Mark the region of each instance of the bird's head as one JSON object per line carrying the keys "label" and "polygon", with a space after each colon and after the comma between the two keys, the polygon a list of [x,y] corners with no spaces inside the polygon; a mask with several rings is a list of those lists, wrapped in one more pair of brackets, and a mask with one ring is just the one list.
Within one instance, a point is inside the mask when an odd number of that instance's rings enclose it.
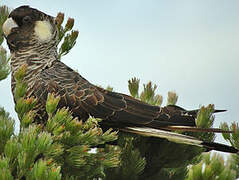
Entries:
{"label": "bird's head", "polygon": [[16,50],[27,48],[33,45],[38,46],[45,44],[52,45],[57,44],[57,24],[54,17],[48,15],[36,9],[34,9],[28,6],[22,6],[13,10],[10,14],[8,18],[5,22],[2,27],[4,35],[6,39],[11,52],[18,51]]}

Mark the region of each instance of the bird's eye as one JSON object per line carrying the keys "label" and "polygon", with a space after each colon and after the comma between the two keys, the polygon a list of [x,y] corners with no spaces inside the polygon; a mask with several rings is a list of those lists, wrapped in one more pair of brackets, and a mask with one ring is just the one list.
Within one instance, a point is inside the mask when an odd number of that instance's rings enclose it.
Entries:
{"label": "bird's eye", "polygon": [[22,20],[22,21],[25,25],[25,23],[30,23],[32,20],[30,16],[25,16]]}

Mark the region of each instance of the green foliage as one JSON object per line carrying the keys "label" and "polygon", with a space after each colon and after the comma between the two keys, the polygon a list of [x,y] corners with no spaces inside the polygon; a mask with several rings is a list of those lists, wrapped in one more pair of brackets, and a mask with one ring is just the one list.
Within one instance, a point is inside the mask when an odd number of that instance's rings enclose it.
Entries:
{"label": "green foliage", "polygon": [[139,98],[139,93],[138,95],[139,88],[139,84],[140,80],[135,77],[133,78],[132,79],[128,81],[128,88],[132,97],[137,98]]}
{"label": "green foliage", "polygon": [[175,105],[178,99],[178,97],[176,93],[174,92],[168,92],[167,106],[168,105]]}
{"label": "green foliage", "polygon": [[85,179],[97,177],[104,177],[104,170],[110,167],[114,167],[118,165],[118,151],[113,149],[96,149],[95,152],[91,152],[93,147],[112,141],[117,139],[116,133],[109,130],[103,133],[98,124],[98,120],[90,118],[84,123],[73,118],[67,109],[63,109],[57,110],[53,117],[49,119],[46,125],[45,130],[52,134],[53,141],[57,143],[61,153],[53,153],[54,156],[50,156],[59,164],[61,164],[62,171],[64,177],[69,176],[81,177],[81,178]]}
{"label": "green foliage", "polygon": [[[209,153],[204,153],[206,154],[202,155],[202,159],[199,163],[195,165],[190,167],[187,177],[188,180],[194,179],[197,180],[211,179],[224,180],[234,180],[238,178],[239,178],[239,155],[237,154],[231,154],[226,161],[221,155],[214,153],[215,154]],[[233,146],[238,149],[239,147],[239,128],[238,124],[234,122],[230,127],[229,127],[227,123],[225,123],[221,124],[220,128],[227,131],[232,131],[234,132],[230,134],[228,133],[223,133],[223,135],[224,139],[228,141]],[[205,116],[205,114],[209,114],[213,112],[213,106],[210,105],[208,108],[208,112],[203,112]],[[209,120],[205,127],[211,126],[213,122],[213,118],[212,121]],[[205,109],[201,110],[205,111]]]}
{"label": "green foliage", "polygon": [[113,91],[113,87],[112,87],[108,85],[106,88],[106,90],[113,92],[111,91]]}
{"label": "green foliage", "polygon": [[[90,118],[85,122],[80,121],[79,122],[77,118],[73,118],[67,109],[63,108],[64,109],[57,110],[55,114],[50,118],[49,118],[45,128],[47,132],[51,133],[54,140],[56,142],[64,149],[63,153],[58,156],[53,158],[60,164],[62,164],[62,169],[64,176],[69,175],[69,176],[73,175],[85,179],[93,177],[104,177],[104,169],[117,166],[119,162],[118,159],[118,151],[111,148],[109,148],[106,150],[102,149],[98,149],[93,153],[91,152],[92,148],[90,147],[95,147],[101,144],[105,144],[107,142],[113,141],[117,139],[116,133],[111,130],[104,132],[99,128],[98,123],[101,120]],[[53,103],[52,106],[56,106]],[[48,100],[50,96],[52,95],[49,95]]]}
{"label": "green foliage", "polygon": [[[6,20],[9,14],[9,10],[8,7],[4,6],[0,6],[0,15],[1,13],[0,20],[0,27],[2,27],[3,24]],[[3,33],[2,28],[0,28],[0,46],[3,42],[4,38],[3,37]]]}
{"label": "green foliage", "polygon": [[6,143],[11,136],[13,135],[14,131],[14,121],[13,119],[9,117],[9,113],[5,112],[6,111],[2,108],[0,108],[0,155],[4,150],[4,146],[5,148]]}
{"label": "green foliage", "polygon": [[35,112],[33,109],[37,102],[33,97],[25,98],[25,95],[27,90],[27,86],[25,82],[24,81],[24,76],[27,70],[27,65],[25,64],[23,65],[22,65],[14,75],[15,76],[16,84],[16,88],[14,94],[16,100],[15,109],[21,122],[21,126],[26,127],[31,123],[32,123],[35,116]]}
{"label": "green foliage", "polygon": [[29,179],[38,179],[45,180],[43,179],[52,180],[60,180],[61,178],[60,170],[61,170],[59,166],[51,165],[49,168],[48,162],[42,160],[38,160],[34,165],[29,174]]}
{"label": "green foliage", "polygon": [[214,120],[213,111],[214,113],[214,105],[210,104],[206,107],[202,106],[200,109],[200,112],[197,117],[196,123],[197,127],[206,128],[212,127]]}
{"label": "green foliage", "polygon": [[0,46],[0,80],[2,80],[6,78],[7,78],[8,74],[9,76],[10,71],[10,67],[8,61],[9,63],[9,58],[7,58],[7,54],[5,49],[1,46],[1,43]]}
{"label": "green foliage", "polygon": [[[112,146],[103,144],[117,140],[117,133],[110,129],[105,132],[102,131],[98,125],[99,119],[90,118],[84,123],[76,118],[72,117],[71,112],[67,109],[57,109],[57,105],[59,101],[59,97],[55,97],[54,94],[49,94],[46,105],[46,109],[49,119],[45,126],[36,125],[32,122],[35,122],[37,101],[32,97],[26,97],[27,86],[24,81],[24,77],[28,66],[24,65],[14,74],[16,81],[16,89],[14,93],[16,100],[15,109],[21,122],[21,129],[18,135],[14,135],[14,122],[2,108],[0,112],[0,179],[83,179],[104,178],[106,169],[118,166],[120,150]],[[59,43],[63,41],[60,49],[59,56],[67,54],[74,45],[78,35],[78,31],[71,31],[74,24],[74,19],[69,19],[63,29],[61,25],[64,19],[59,18],[61,22],[57,24],[60,31],[60,38]],[[6,60],[6,51],[1,48],[1,55],[4,55],[1,60]],[[10,66],[4,61],[4,68],[1,64],[2,69]],[[104,148],[96,148],[100,145],[104,145]],[[5,71],[4,79],[9,72]],[[0,18],[3,18],[2,13]]]}
{"label": "green foliage", "polygon": [[[230,133],[224,133],[222,134],[225,140],[227,141],[233,146],[238,149],[239,149],[239,127],[238,123],[234,122],[235,123],[232,123],[230,127],[229,127],[227,123],[222,123],[220,127],[221,128],[228,131],[229,130],[233,132],[234,133],[228,134]],[[239,178],[239,155],[237,154],[231,154],[229,158],[228,157],[228,162],[230,162],[230,169],[234,170],[236,173],[236,178]]]}
{"label": "green foliage", "polygon": [[137,180],[140,175],[143,171],[145,167],[146,163],[145,158],[140,156],[141,155],[138,149],[136,148],[134,143],[136,136],[133,136],[126,133],[119,133],[119,139],[117,144],[118,144],[121,151],[120,158],[120,162],[119,166],[113,169],[111,169],[107,171],[107,175],[105,179],[110,179],[119,180],[124,179]]}
{"label": "green foliage", "polygon": [[138,149],[134,148],[133,140],[135,140],[131,137],[126,137],[121,146],[123,150],[121,156],[121,160],[122,174],[124,178],[127,177],[129,177],[126,179],[137,179],[138,175],[142,172],[145,166],[145,158],[142,158]]}
{"label": "green foliage", "polygon": [[175,180],[173,179],[177,180],[184,179],[186,177],[188,170],[186,166],[180,166],[182,167],[174,168],[165,168],[160,171],[160,173],[156,178],[156,180],[159,176],[161,180],[169,180],[167,179]]}
{"label": "green foliage", "polygon": [[15,92],[17,99],[15,108],[21,122],[21,130],[17,137],[13,134],[14,130],[14,122],[2,108],[0,112],[0,165],[2,174],[0,177],[10,179],[20,179],[24,178],[29,179],[77,179],[81,178],[83,179],[104,178],[106,169],[118,166],[120,150],[109,145],[104,148],[94,148],[109,142],[117,140],[117,133],[109,129],[104,133],[98,125],[99,119],[90,118],[85,122],[80,121],[76,118],[73,118],[70,111],[67,108],[57,109],[57,105],[59,101],[59,97],[55,97],[53,94],[49,94],[46,105],[46,109],[49,118],[45,126],[34,124],[36,101],[33,97],[25,98],[26,86],[23,79],[28,66],[22,66],[15,74],[15,78],[17,83],[17,87]]}
{"label": "green foliage", "polygon": [[190,167],[189,170],[186,180],[207,180],[211,179],[224,180],[235,180],[236,178],[236,174],[235,170],[231,169],[230,166],[231,166],[230,161],[224,161],[223,156],[216,153],[206,153],[201,155],[201,159],[202,159],[199,163],[195,165]]}
{"label": "green foliage", "polygon": [[79,32],[75,30],[72,30],[72,29],[74,25],[74,19],[70,18],[68,18],[67,22],[64,28],[62,25],[64,21],[64,14],[59,12],[56,18],[59,35],[58,45],[60,42],[61,44],[61,45],[58,52],[58,58],[61,59],[61,57],[69,53],[69,52],[74,46],[76,42],[76,40],[79,34]]}
{"label": "green foliage", "polygon": [[25,64],[21,66],[18,71],[14,74],[16,82],[16,89],[14,93],[14,94],[16,101],[17,101],[24,97],[26,93],[27,89],[27,87],[26,83],[23,82],[24,76],[27,70],[27,65]]}
{"label": "green foliage", "polygon": [[227,124],[227,123],[220,124],[222,125],[219,127],[225,130],[229,131],[229,130],[233,132],[234,133],[228,134],[230,133],[224,133],[222,134],[225,140],[229,142],[230,142],[231,145],[239,149],[239,124],[235,122],[231,124],[230,129]]}
{"label": "green foliage", "polygon": [[[207,107],[203,106],[200,109],[199,113],[197,115],[196,121],[196,125],[197,127],[206,128],[211,128],[213,127],[214,119],[215,118],[213,114],[214,110],[214,105],[210,104]],[[199,132],[195,133],[186,133],[184,134],[191,135],[200,139],[203,139],[205,141],[210,142],[214,141],[215,137],[215,133],[211,132],[207,132],[201,133],[202,132]]]}
{"label": "green foliage", "polygon": [[142,91],[140,95],[140,99],[145,102],[151,104],[156,104],[158,99],[156,99],[155,92],[155,91],[157,87],[157,85],[152,85],[152,82],[147,83],[149,84],[143,84],[143,86],[144,90]]}
{"label": "green foliage", "polygon": [[163,97],[160,95],[155,93],[156,89],[157,89],[157,85],[152,85],[152,82],[148,82],[147,84],[143,84],[143,91],[142,91],[139,96],[139,84],[140,80],[135,77],[128,81],[128,88],[131,95],[132,96],[139,99],[144,102],[154,105],[161,106],[161,105],[163,101]]}
{"label": "green foliage", "polygon": [[0,81],[4,79],[9,75],[10,71],[10,67],[8,63],[9,62],[9,58],[7,57],[7,53],[5,49],[2,47],[3,39],[4,41],[3,35],[2,28],[1,28],[3,24],[7,18],[9,13],[9,9],[5,6],[0,6]]}
{"label": "green foliage", "polygon": [[227,161],[230,163],[230,169],[234,170],[236,173],[236,177],[238,180],[239,176],[239,155],[237,154],[234,154],[230,155]]}

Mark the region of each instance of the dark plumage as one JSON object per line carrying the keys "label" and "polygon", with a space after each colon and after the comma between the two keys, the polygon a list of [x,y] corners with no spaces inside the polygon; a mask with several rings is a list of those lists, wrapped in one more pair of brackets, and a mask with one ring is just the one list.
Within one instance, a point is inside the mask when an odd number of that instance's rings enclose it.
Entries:
{"label": "dark plumage", "polygon": [[[230,152],[238,152],[238,150],[228,146],[220,144],[204,142],[193,137],[183,135],[164,130],[181,129],[192,131],[215,131],[222,132],[218,129],[207,129],[203,130],[196,127],[195,122],[198,110],[189,111],[177,106],[168,106],[164,107],[154,106],[145,103],[124,94],[107,91],[92,84],[85,79],[76,72],[57,59],[57,28],[54,18],[28,6],[21,6],[11,12],[8,19],[3,26],[3,30],[12,55],[11,66],[13,75],[20,66],[24,64],[28,64],[25,80],[28,86],[27,96],[35,96],[38,100],[38,123],[43,123],[47,120],[45,109],[45,105],[48,93],[54,93],[61,96],[59,107],[69,107],[73,115],[85,120],[91,115],[92,116],[103,119],[102,124],[103,127],[111,127],[130,132],[149,136],[162,137],[173,141],[200,146],[221,151]],[[12,91],[14,92],[16,82],[12,76]]]}

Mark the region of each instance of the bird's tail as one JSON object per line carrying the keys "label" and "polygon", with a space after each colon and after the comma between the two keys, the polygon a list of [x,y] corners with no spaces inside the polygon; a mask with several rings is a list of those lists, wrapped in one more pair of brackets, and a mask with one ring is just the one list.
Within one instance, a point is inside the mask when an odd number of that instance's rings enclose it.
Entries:
{"label": "bird's tail", "polygon": [[[198,113],[200,110],[201,109],[191,110],[186,110],[183,109],[187,114],[191,115],[196,118]],[[227,111],[228,110],[224,110],[220,109],[222,110],[218,109],[214,109],[213,113],[219,113]]]}
{"label": "bird's tail", "polygon": [[178,130],[186,132],[207,132],[222,133],[233,133],[233,131],[225,130],[223,130],[219,128],[204,128],[189,126],[168,126],[166,127],[161,127],[161,129],[168,130],[174,130],[172,131]]}
{"label": "bird's tail", "polygon": [[125,131],[146,136],[165,138],[172,142],[180,143],[185,144],[192,145],[196,146],[203,147],[210,151],[210,150],[214,150],[224,152],[235,153],[239,153],[239,150],[238,150],[231,146],[225,145],[219,143],[209,142],[205,142],[194,137],[176,133],[168,131],[156,129],[145,127],[128,127],[121,130]]}

